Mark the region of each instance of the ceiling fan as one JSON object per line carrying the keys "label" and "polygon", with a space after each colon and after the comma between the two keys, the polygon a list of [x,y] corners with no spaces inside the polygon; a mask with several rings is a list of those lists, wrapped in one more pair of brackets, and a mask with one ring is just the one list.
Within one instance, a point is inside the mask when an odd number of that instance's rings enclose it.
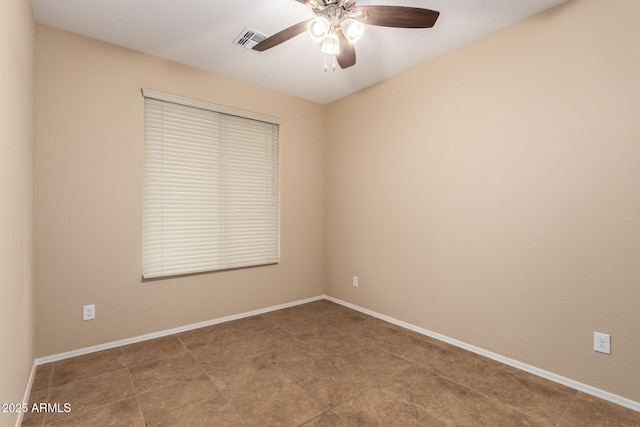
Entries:
{"label": "ceiling fan", "polygon": [[360,39],[364,30],[364,24],[379,26],[402,28],[432,28],[438,18],[439,12],[422,8],[399,6],[356,6],[356,0],[295,0],[312,8],[317,17],[300,22],[269,37],[254,46],[253,50],[264,51],[280,44],[302,33],[306,30],[313,41],[321,43],[321,51],[326,54],[332,55],[342,69],[353,66],[356,61],[354,43]]}

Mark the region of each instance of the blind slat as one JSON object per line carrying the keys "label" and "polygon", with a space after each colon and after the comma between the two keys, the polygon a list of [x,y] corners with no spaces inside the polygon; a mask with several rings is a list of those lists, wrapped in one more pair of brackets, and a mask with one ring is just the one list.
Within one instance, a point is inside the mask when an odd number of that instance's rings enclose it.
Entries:
{"label": "blind slat", "polygon": [[278,125],[201,108],[145,97],[145,120],[144,229],[143,277],[151,278],[273,263],[279,262],[279,212]]}

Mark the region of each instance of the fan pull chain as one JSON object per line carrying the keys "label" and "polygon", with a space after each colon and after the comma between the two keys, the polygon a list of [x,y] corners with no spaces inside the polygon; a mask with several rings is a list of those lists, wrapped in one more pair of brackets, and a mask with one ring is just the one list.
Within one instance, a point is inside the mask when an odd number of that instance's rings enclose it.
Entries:
{"label": "fan pull chain", "polygon": [[[332,71],[336,72],[336,56],[334,53],[332,56],[331,54],[332,67]],[[327,72],[327,53],[324,53],[324,72]]]}

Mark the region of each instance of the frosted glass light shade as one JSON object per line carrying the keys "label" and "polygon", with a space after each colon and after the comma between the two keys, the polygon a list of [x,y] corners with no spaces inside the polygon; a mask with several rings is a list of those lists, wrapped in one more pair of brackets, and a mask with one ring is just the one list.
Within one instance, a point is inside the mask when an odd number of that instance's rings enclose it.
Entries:
{"label": "frosted glass light shade", "polygon": [[348,18],[343,21],[341,25],[342,31],[346,39],[352,44],[357,42],[361,37],[364,31],[364,25],[360,22],[354,19]]}
{"label": "frosted glass light shade", "polygon": [[325,35],[321,48],[321,52],[328,54],[338,54],[340,50],[339,45],[339,41],[338,36],[334,33]]}
{"label": "frosted glass light shade", "polygon": [[323,41],[325,37],[329,32],[330,28],[330,23],[326,18],[322,17],[317,17],[311,21],[308,26],[308,33],[311,39],[315,42],[319,43]]}

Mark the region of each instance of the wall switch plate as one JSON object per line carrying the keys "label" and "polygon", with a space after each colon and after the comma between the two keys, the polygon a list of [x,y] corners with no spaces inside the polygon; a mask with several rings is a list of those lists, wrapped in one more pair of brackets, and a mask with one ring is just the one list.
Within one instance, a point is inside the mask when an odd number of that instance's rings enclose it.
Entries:
{"label": "wall switch plate", "polygon": [[594,332],[594,351],[610,355],[611,353],[610,335],[598,332]]}
{"label": "wall switch plate", "polygon": [[91,320],[95,319],[95,306],[96,305],[93,304],[89,305],[84,305],[83,308],[83,320]]}
{"label": "wall switch plate", "polygon": [[353,287],[359,287],[359,281],[358,276],[353,276],[352,279],[352,283]]}

